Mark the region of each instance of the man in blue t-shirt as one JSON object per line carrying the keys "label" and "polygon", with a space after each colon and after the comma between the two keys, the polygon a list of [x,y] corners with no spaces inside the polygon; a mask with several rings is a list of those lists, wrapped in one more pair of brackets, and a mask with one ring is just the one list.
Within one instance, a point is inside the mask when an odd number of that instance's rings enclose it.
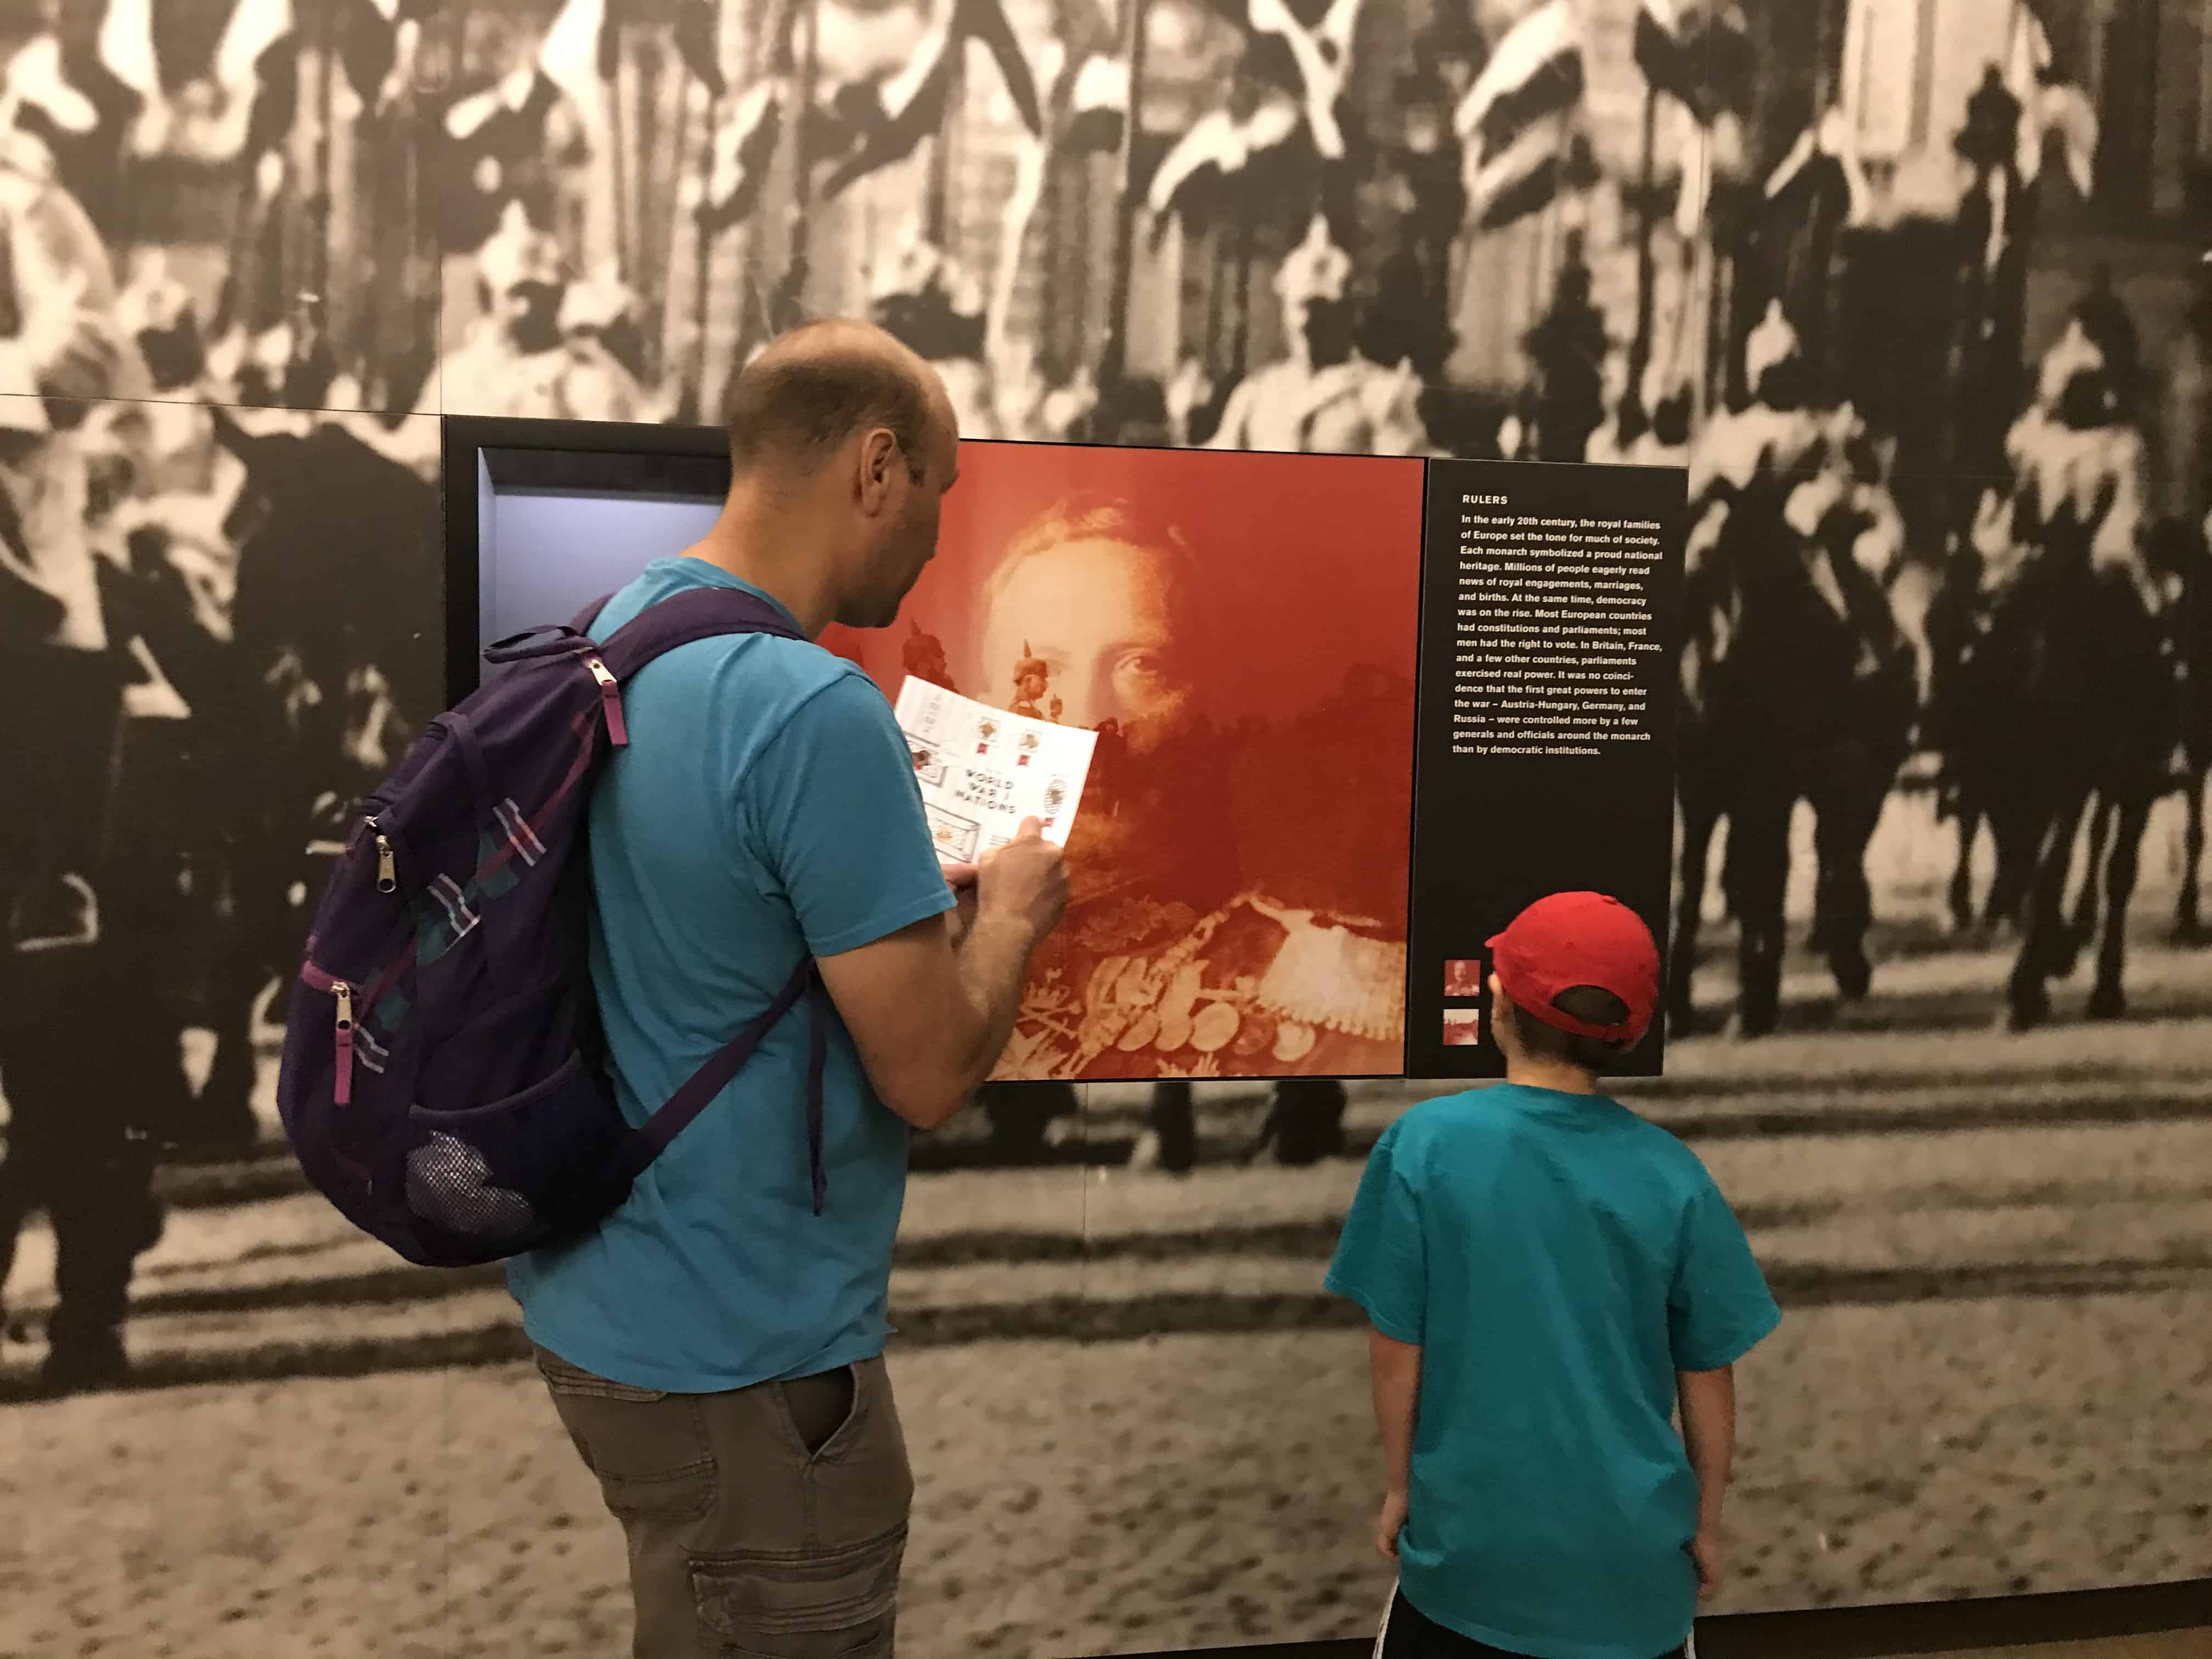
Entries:
{"label": "man in blue t-shirt", "polygon": [[1376,1542],[1400,1569],[1378,1659],[1650,1659],[1683,1652],[1700,1598],[1718,1578],[1718,1528],[1734,1438],[1733,1364],[1773,1329],[1780,1317],[1738,1223],[1700,1161],[1682,1142],[1597,1091],[1595,1079],[1647,1030],[1658,997],[1659,959],[1648,928],[1618,901],[1586,892],[1541,899],[1491,942],[1491,1027],[1508,1064],[1505,1084],[1420,1103],[1396,1120],[1375,1147],[1326,1282],[1369,1314],[1374,1401],[1388,1471]]}
{"label": "man in blue t-shirt", "polygon": [[858,669],[810,642],[829,624],[886,626],[935,550],[941,497],[957,475],[957,433],[945,391],[927,366],[876,329],[830,321],[786,334],[742,371],[731,396],[732,489],[717,525],[683,556],[658,562],[612,599],[597,627],[602,637],[659,600],[702,585],[742,588],[776,604],[805,637],[722,636],[676,648],[643,669],[623,693],[630,741],[611,761],[590,805],[591,963],[616,1091],[626,1116],[641,1123],[814,957],[839,1018],[829,1040],[823,1096],[827,1207],[815,1214],[804,1115],[808,1023],[783,1021],[721,1096],[647,1170],[625,1203],[587,1237],[516,1260],[509,1279],[561,1419],[628,1535],[639,1659],[729,1652],[889,1656],[913,1482],[883,1363],[891,1249],[902,1206],[909,1131],[942,1125],[982,1082],[1009,1036],[1030,957],[1066,904],[1060,857],[1031,825],[976,870],[940,869],[906,744],[883,695]]}

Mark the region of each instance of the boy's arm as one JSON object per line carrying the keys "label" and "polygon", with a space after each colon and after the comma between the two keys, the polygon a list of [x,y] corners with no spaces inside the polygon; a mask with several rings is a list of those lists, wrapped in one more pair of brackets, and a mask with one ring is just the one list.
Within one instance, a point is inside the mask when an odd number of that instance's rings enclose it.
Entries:
{"label": "boy's arm", "polygon": [[1733,1455],[1735,1406],[1733,1366],[1777,1327],[1780,1315],[1738,1220],[1708,1176],[1686,1210],[1682,1247],[1668,1300],[1669,1341],[1676,1370],[1684,1443],[1698,1486],[1698,1527],[1692,1547],[1704,1597],[1711,1595],[1720,1577],[1720,1520]]}
{"label": "boy's arm", "polygon": [[1698,1574],[1701,1599],[1711,1594],[1721,1575],[1719,1541],[1723,1506],[1730,1473],[1735,1425],[1735,1395],[1732,1365],[1710,1370],[1677,1372],[1682,1435],[1698,1487],[1698,1515],[1696,1537],[1692,1547]]}
{"label": "boy's arm", "polygon": [[1373,1403],[1384,1455],[1387,1491],[1403,1494],[1409,1486],[1411,1451],[1421,1370],[1422,1349],[1370,1329],[1370,1345]]}
{"label": "boy's arm", "polygon": [[1377,1524],[1376,1545],[1385,1556],[1395,1559],[1398,1534],[1405,1521],[1410,1477],[1410,1460],[1421,1374],[1422,1349],[1370,1329],[1370,1376],[1373,1406],[1385,1461],[1386,1495]]}
{"label": "boy's arm", "polygon": [[1376,1525],[1375,1542],[1384,1557],[1395,1559],[1399,1533],[1406,1522],[1411,1457],[1426,1325],[1427,1265],[1419,1195],[1400,1165],[1401,1132],[1407,1120],[1402,1117],[1386,1130],[1369,1159],[1324,1284],[1331,1292],[1358,1303],[1370,1328],[1370,1378],[1373,1406],[1385,1457],[1385,1496]]}

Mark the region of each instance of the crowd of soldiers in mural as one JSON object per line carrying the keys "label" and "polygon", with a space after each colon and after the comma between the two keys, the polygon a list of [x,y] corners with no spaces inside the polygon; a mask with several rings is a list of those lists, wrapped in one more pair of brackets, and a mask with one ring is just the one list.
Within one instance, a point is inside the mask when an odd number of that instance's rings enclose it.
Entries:
{"label": "crowd of soldiers in mural", "polygon": [[[258,1139],[253,1023],[296,959],[303,898],[353,800],[395,761],[435,691],[434,599],[435,427],[308,408],[358,401],[336,372],[313,373],[319,343],[283,331],[255,334],[229,299],[204,307],[156,250],[119,246],[116,201],[99,191],[106,105],[80,91],[54,41],[55,8],[14,0],[0,7],[0,245],[6,252],[0,367],[0,642],[16,708],[0,740],[11,806],[0,833],[0,1082],[7,1109],[0,1188],[0,1286],[27,1218],[44,1212],[58,1252],[44,1374],[62,1389],[114,1380],[126,1364],[120,1335],[134,1260],[161,1235],[155,1166],[180,1148],[244,1149]],[[191,149],[222,124],[220,72],[182,89],[157,143]]]}
{"label": "crowd of soldiers in mural", "polygon": [[[160,1234],[151,1176],[164,1151],[254,1140],[255,1026],[294,961],[307,898],[351,801],[385,771],[439,696],[436,422],[444,412],[638,422],[700,417],[708,402],[652,337],[635,270],[587,269],[546,181],[603,126],[560,118],[578,82],[560,20],[519,82],[455,80],[432,125],[476,157],[437,217],[442,259],[474,299],[386,416],[337,412],[410,379],[388,362],[350,362],[318,327],[327,295],[295,294],[257,315],[234,269],[219,290],[171,275],[161,246],[131,243],[108,189],[119,146],[175,146],[234,114],[229,149],[276,243],[324,222],[333,173],[263,188],[255,144],[276,153],[300,112],[269,113],[274,74],[313,82],[291,9],[240,0],[195,79],[133,40],[127,3],[72,35],[43,0],[0,0],[0,222],[8,253],[0,396],[0,639],[17,702],[0,732],[0,775],[38,809],[0,813],[0,1079],[9,1113],[0,1181],[0,1284],[25,1218],[46,1212],[61,1257],[47,1366],[57,1387],[117,1377],[131,1263]],[[1483,420],[1443,419],[1451,266],[1470,235],[1571,204],[1587,155],[1569,141],[1519,143],[1547,68],[1520,25],[1449,86],[1465,163],[1417,173],[1382,286],[1361,273],[1345,185],[1361,139],[1343,113],[1346,16],[1254,4],[1229,102],[1154,161],[1142,195],[1166,213],[1208,168],[1219,183],[1289,143],[1272,289],[1281,355],[1231,373],[1194,351],[1150,381],[1122,371],[1122,316],[1094,357],[1048,379],[1043,354],[997,325],[994,293],[920,222],[871,256],[870,310],[944,370],[969,435],[1686,465],[1692,502],[1674,1017],[1692,1029],[1692,977],[1714,834],[1738,951],[1737,1027],[1756,1036],[1779,1022],[1792,813],[1813,809],[1818,872],[1809,937],[1847,1000],[1873,988],[1867,845],[1910,757],[1926,754],[1960,838],[1958,921],[2017,929],[2006,1006],[2016,1028],[2050,1016],[2049,984],[2094,945],[2094,1015],[2124,1012],[2125,931],[2148,812],[2178,787],[2190,811],[2177,927],[2197,930],[2212,634],[2205,526],[2154,492],[2142,409],[2156,392],[2124,305],[2096,286],[2005,408],[1999,482],[1933,518],[1896,500],[1897,442],[1845,399],[1827,365],[1826,264],[1741,256],[1714,375],[1698,375],[1602,311],[1570,215],[1546,311],[1523,341],[1524,386],[1490,391]],[[768,100],[717,86],[710,175],[687,200],[740,228],[775,142]],[[1069,125],[1129,106],[1107,46],[1060,43],[1043,104]],[[1305,1163],[1340,1147],[1340,1086],[1277,1085],[1273,1155]],[[906,117],[921,94],[887,65],[848,77],[877,94],[852,153],[896,159],[932,137]],[[418,7],[358,7],[381,46],[346,70],[374,114],[421,45]],[[1074,1103],[1065,1085],[1019,1085],[985,1103],[1004,1146],[1026,1153]],[[1999,237],[1975,215],[2025,113],[1986,100],[1959,145],[1971,163],[1977,121],[2002,128],[1957,210],[1960,248]],[[1188,1085],[1158,1091],[1146,1159],[1187,1170],[1197,1157]],[[760,297],[753,343],[805,305],[804,282]],[[1798,163],[1859,188],[1824,125]],[[1984,824],[1997,846],[1995,885],[1971,892],[1968,856]],[[2197,362],[2211,355],[2212,283],[2190,324]],[[1931,395],[1969,399],[1972,362]]]}

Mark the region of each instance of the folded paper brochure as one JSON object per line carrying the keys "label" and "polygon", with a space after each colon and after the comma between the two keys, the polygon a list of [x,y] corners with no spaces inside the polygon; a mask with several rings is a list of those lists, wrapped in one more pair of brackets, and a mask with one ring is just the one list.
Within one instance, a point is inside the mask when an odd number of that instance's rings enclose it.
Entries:
{"label": "folded paper brochure", "polygon": [[1025,818],[1039,818],[1045,839],[1064,846],[1080,799],[1096,743],[1096,733],[994,708],[909,675],[902,684],[894,712],[907,739],[938,855],[945,864],[970,863],[1012,840]]}

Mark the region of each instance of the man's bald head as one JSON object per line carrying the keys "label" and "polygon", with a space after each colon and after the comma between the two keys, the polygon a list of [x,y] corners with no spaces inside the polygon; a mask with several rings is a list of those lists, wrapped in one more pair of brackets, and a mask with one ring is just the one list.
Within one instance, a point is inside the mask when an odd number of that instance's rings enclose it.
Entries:
{"label": "man's bald head", "polygon": [[953,434],[950,402],[934,371],[914,352],[881,329],[849,319],[826,319],[801,325],[779,337],[740,371],[730,392],[726,417],[733,470],[739,478],[769,468],[790,479],[811,475],[854,439],[878,429],[890,433],[913,478],[920,480],[935,448]]}
{"label": "man's bald head", "polygon": [[738,574],[781,563],[810,628],[833,620],[864,629],[887,625],[936,550],[943,496],[958,478],[957,419],[941,381],[925,362],[879,328],[834,319],[807,325],[778,337],[741,371],[732,388],[727,414],[733,476],[717,535],[734,549]]}

